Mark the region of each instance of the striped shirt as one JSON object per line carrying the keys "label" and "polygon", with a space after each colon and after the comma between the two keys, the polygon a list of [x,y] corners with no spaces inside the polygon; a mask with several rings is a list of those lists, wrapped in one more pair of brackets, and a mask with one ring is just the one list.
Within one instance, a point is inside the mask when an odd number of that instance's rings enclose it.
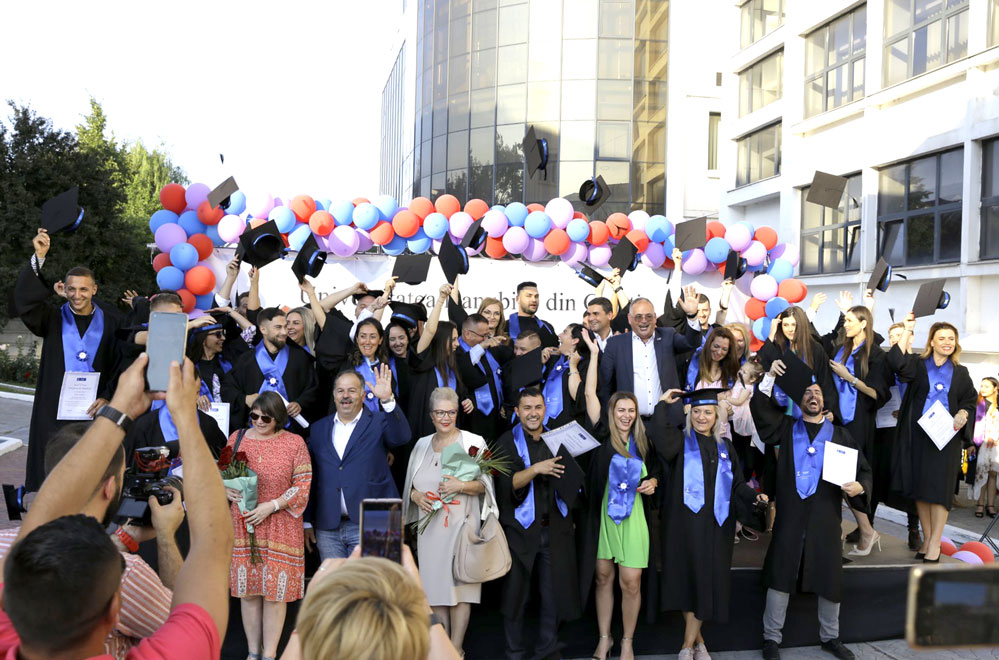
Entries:
{"label": "striped shirt", "polygon": [[[163,585],[155,571],[138,555],[122,553],[126,564],[121,583],[121,608],[117,624],[105,642],[105,651],[118,660],[124,660],[130,649],[143,638],[149,637],[166,622],[169,615],[172,597],[172,591]],[[19,532],[19,528],[0,530],[0,557],[6,556]]]}

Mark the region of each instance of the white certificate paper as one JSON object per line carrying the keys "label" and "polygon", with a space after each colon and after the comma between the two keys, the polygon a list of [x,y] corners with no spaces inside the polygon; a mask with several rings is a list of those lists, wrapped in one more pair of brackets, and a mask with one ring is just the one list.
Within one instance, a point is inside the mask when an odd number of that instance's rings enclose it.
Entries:
{"label": "white certificate paper", "polygon": [[577,423],[574,421],[556,429],[542,433],[542,438],[546,443],[553,455],[557,455],[560,445],[564,445],[571,455],[575,457],[599,447],[600,443]]}
{"label": "white certificate paper", "polygon": [[[296,422],[303,428],[309,428],[309,424],[305,418],[300,414],[291,418]],[[282,400],[286,408],[291,404],[282,396],[278,393]]]}
{"label": "white certificate paper", "polygon": [[210,408],[206,413],[214,419],[224,435],[229,436],[230,409],[230,403],[212,403],[210,404]]}
{"label": "white certificate paper", "polygon": [[935,401],[926,413],[919,419],[918,423],[938,449],[942,450],[956,434],[953,426],[954,419],[940,401]]}
{"label": "white certificate paper", "polygon": [[86,413],[96,399],[100,376],[100,372],[65,372],[59,398],[57,414],[57,420],[89,420],[93,417]]}
{"label": "white certificate paper", "polygon": [[897,426],[898,420],[894,417],[893,413],[900,410],[901,402],[901,398],[898,385],[895,385],[890,387],[891,397],[887,403],[876,412],[876,428],[891,428]]}
{"label": "white certificate paper", "polygon": [[822,476],[824,480],[837,486],[856,481],[856,477],[858,457],[858,449],[848,447],[827,441],[824,446],[823,469]]}

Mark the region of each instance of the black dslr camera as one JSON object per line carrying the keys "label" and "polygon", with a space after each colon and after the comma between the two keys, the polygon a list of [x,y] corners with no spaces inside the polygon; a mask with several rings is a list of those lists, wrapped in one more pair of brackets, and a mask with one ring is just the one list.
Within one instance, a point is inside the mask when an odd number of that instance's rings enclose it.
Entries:
{"label": "black dslr camera", "polygon": [[171,486],[182,491],[182,478],[168,475],[171,465],[170,451],[166,446],[141,447],[135,450],[133,463],[125,472],[119,508],[114,521],[120,525],[130,521],[141,526],[151,526],[151,513],[148,503],[149,497],[154,497],[160,505],[171,504],[174,494],[166,488]]}

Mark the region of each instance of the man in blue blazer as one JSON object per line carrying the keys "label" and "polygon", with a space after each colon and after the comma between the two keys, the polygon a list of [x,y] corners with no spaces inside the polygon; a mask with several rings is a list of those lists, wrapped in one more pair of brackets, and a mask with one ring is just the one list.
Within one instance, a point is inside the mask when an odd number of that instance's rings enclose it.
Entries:
{"label": "man in blue blazer", "polygon": [[388,458],[388,449],[408,443],[411,436],[410,427],[394,399],[391,384],[391,369],[384,363],[377,371],[376,384],[367,383],[380,402],[380,410],[373,412],[364,405],[365,384],[360,374],[352,370],[340,372],[334,383],[333,391],[336,413],[319,420],[312,426],[307,443],[312,458],[313,476],[309,502],[304,514],[306,546],[317,545],[322,559],[348,556],[359,542],[360,502],[367,498],[398,498],[399,494],[391,473]]}
{"label": "man in blue blazer", "polygon": [[[671,327],[656,327],[657,318],[652,304],[646,297],[632,300],[628,316],[631,332],[609,337],[600,360],[599,397],[605,406],[615,391],[633,392],[638,400],[638,412],[647,422],[663,393],[672,388],[681,388],[678,376],[676,355],[692,350],[700,344],[700,326],[697,320],[697,294],[691,287],[680,304],[687,317],[687,323],[682,334]],[[679,402],[669,406],[669,421],[678,426],[684,423],[683,409]]]}

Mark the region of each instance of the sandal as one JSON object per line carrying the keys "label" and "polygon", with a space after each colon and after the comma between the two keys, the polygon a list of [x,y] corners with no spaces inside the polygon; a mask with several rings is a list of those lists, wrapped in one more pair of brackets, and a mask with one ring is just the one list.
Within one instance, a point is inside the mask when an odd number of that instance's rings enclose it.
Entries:
{"label": "sandal", "polygon": [[988,517],[993,518],[995,518],[997,514],[997,510],[994,506],[990,506],[988,507],[987,508],[987,513]]}
{"label": "sandal", "polygon": [[976,518],[983,518],[984,516],[984,505],[977,505],[974,514]]}
{"label": "sandal", "polygon": [[261,653],[248,653],[247,658],[246,660],[262,660]]}
{"label": "sandal", "polygon": [[591,660],[606,660],[614,646],[613,639],[608,634],[599,636],[598,647],[604,639],[611,639],[610,643],[603,658],[596,655],[595,654],[591,656]]}

